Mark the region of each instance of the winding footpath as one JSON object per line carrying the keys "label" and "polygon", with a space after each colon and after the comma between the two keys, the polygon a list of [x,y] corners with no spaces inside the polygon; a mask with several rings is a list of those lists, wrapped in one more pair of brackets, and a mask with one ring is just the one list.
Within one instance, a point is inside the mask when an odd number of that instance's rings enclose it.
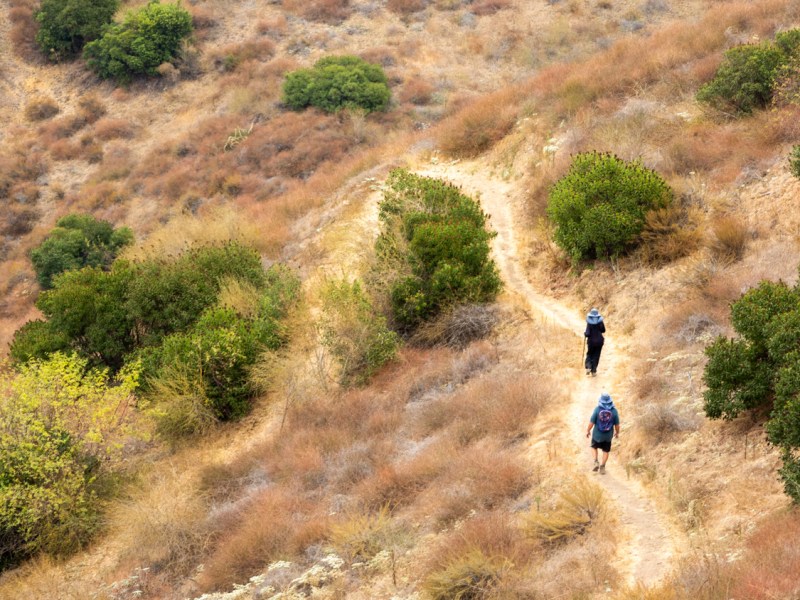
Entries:
{"label": "winding footpath", "polygon": [[[420,174],[440,178],[460,186],[466,193],[479,199],[484,209],[491,217],[491,226],[498,234],[494,240],[494,255],[505,282],[507,292],[518,295],[529,314],[565,330],[575,336],[574,365],[564,366],[558,370],[570,398],[569,406],[563,413],[564,424],[563,433],[557,441],[568,453],[575,470],[589,472],[591,463],[585,431],[589,416],[602,390],[609,391],[620,409],[623,429],[619,439],[624,444],[625,430],[625,404],[620,369],[626,358],[621,333],[613,333],[604,349],[597,378],[586,377],[578,358],[585,322],[582,314],[538,292],[527,279],[521,259],[517,230],[521,221],[515,213],[518,209],[513,184],[490,176],[476,163],[435,164],[420,170]],[[618,538],[616,566],[627,586],[656,584],[670,572],[675,559],[685,547],[685,536],[658,507],[638,481],[628,478],[623,465],[616,461],[612,450],[607,473],[593,477],[605,490],[621,523],[622,531]]]}

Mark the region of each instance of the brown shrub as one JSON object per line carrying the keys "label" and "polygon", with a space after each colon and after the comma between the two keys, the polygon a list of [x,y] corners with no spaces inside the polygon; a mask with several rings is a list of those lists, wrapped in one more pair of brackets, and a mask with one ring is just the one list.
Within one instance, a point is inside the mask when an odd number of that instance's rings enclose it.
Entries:
{"label": "brown shrub", "polygon": [[128,200],[130,196],[129,190],[123,184],[108,182],[100,182],[83,186],[77,198],[72,198],[70,202],[78,207],[83,207],[93,209],[107,208],[116,204],[120,204]]}
{"label": "brown shrub", "polygon": [[424,10],[427,6],[429,0],[387,0],[387,8],[391,11],[401,15],[407,15]]}
{"label": "brown shrub", "polygon": [[395,50],[387,46],[373,47],[363,51],[358,55],[367,62],[380,65],[384,67],[393,67],[396,63]]}
{"label": "brown shrub", "polygon": [[30,121],[39,121],[51,118],[59,113],[60,109],[57,103],[52,98],[44,96],[39,96],[32,99],[26,104],[25,111],[26,118]]}
{"label": "brown shrub", "polygon": [[16,55],[28,61],[41,60],[41,53],[35,39],[38,28],[38,24],[33,16],[34,12],[38,7],[38,3],[33,0],[12,0],[10,3],[11,7],[8,13],[12,26],[9,38]]}
{"label": "brown shrub", "polygon": [[696,211],[688,210],[676,203],[667,208],[650,211],[646,216],[645,226],[642,232],[642,244],[640,251],[642,258],[647,262],[653,264],[661,264],[670,262],[691,254],[699,248],[702,236],[698,221],[700,216]]}
{"label": "brown shrub", "polygon": [[[93,178],[98,181],[111,180],[121,180],[129,175],[133,167],[133,162],[130,148],[124,143],[119,142],[108,144],[105,150],[100,146],[100,151],[102,162]],[[90,152],[92,148],[99,145],[93,144],[89,146]]]}
{"label": "brown shrub", "polygon": [[40,139],[46,145],[51,144],[57,140],[68,138],[72,136],[87,125],[86,119],[81,115],[71,115],[55,119],[42,125],[39,129]]}
{"label": "brown shrub", "polygon": [[39,215],[36,208],[12,205],[6,208],[0,227],[0,231],[5,235],[15,237],[19,237],[30,233],[33,229],[38,221]]}
{"label": "brown shrub", "polygon": [[207,29],[214,27],[219,23],[216,15],[213,10],[205,6],[194,5],[189,7],[189,9],[192,19],[192,24],[195,31]]}
{"label": "brown shrub", "polygon": [[409,102],[413,104],[420,105],[428,104],[431,100],[432,95],[435,89],[433,85],[418,76],[416,76],[405,82],[398,95],[398,99],[402,102]]}
{"label": "brown shrub", "polygon": [[473,102],[443,123],[437,130],[440,148],[448,155],[458,157],[474,157],[484,152],[508,134],[516,122],[518,107],[510,98],[516,97],[516,90],[508,89],[481,98]]}
{"label": "brown shrub", "polygon": [[712,251],[721,259],[735,261],[741,259],[744,254],[750,235],[747,225],[742,219],[734,215],[728,214],[716,217],[713,221],[711,227],[712,227],[713,237],[710,243]]}
{"label": "brown shrub", "polygon": [[471,4],[470,11],[479,16],[493,15],[500,10],[505,9],[510,7],[510,0],[478,0]]}
{"label": "brown shrub", "polygon": [[200,587],[205,590],[220,589],[244,581],[278,558],[291,558],[303,549],[300,545],[319,540],[325,532],[306,527],[310,520],[318,517],[309,514],[309,505],[290,489],[268,489],[259,493],[244,506],[226,514],[219,515],[217,523],[220,533],[220,538],[199,579]]}
{"label": "brown shrub", "polygon": [[288,22],[284,14],[279,14],[279,15],[269,18],[260,19],[256,24],[256,30],[259,34],[268,36],[274,39],[278,39],[286,33],[288,29]]}
{"label": "brown shrub", "polygon": [[230,44],[217,49],[210,54],[215,68],[220,71],[233,71],[242,63],[253,60],[265,62],[274,57],[276,46],[272,40],[265,38],[261,38],[238,43]]}
{"label": "brown shrub", "polygon": [[82,96],[78,102],[79,114],[82,116],[86,123],[94,123],[106,114],[107,110],[105,106],[95,94],[89,94],[91,95]]}
{"label": "brown shrub", "polygon": [[319,21],[332,24],[336,24],[346,19],[351,13],[350,0],[286,0],[283,5],[290,12],[307,19],[315,21]]}
{"label": "brown shrub", "polygon": [[69,140],[65,139],[55,140],[48,148],[51,156],[55,161],[73,160],[79,157],[81,153],[81,149],[79,145],[75,144]]}
{"label": "brown shrub", "polygon": [[94,126],[94,134],[100,139],[105,141],[118,138],[129,139],[133,137],[134,133],[133,127],[128,120],[119,118],[110,118],[106,117],[98,120]]}

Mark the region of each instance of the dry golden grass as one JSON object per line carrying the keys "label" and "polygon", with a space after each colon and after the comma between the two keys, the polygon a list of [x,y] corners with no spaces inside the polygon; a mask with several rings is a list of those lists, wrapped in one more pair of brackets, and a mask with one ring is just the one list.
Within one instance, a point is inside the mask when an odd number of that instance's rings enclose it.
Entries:
{"label": "dry golden grass", "polygon": [[714,219],[711,226],[713,235],[711,242],[711,248],[716,255],[721,259],[735,261],[740,260],[744,254],[748,241],[751,237],[746,224],[741,218],[731,214],[719,215]]}
{"label": "dry golden grass", "polygon": [[540,512],[537,507],[526,516],[525,523],[525,530],[532,539],[548,544],[559,544],[567,542],[576,537],[585,534],[590,528],[603,520],[607,507],[607,502],[603,490],[597,485],[585,479],[581,479],[567,484],[566,489],[561,492],[560,498],[553,510]]}
{"label": "dry golden grass", "polygon": [[38,96],[29,100],[25,107],[25,116],[30,121],[39,121],[48,119],[54,116],[60,112],[60,108],[54,99],[46,96]]}

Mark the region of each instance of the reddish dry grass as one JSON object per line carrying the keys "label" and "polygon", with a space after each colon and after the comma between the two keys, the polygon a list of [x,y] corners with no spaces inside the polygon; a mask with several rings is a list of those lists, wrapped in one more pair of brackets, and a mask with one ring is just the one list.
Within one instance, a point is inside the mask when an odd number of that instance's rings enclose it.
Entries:
{"label": "reddish dry grass", "polygon": [[474,101],[437,127],[437,135],[441,149],[449,155],[459,157],[473,157],[485,152],[509,133],[514,125],[519,111],[519,90],[515,88],[509,88],[480,98]]}
{"label": "reddish dry grass", "polygon": [[427,0],[388,0],[386,6],[391,11],[401,15],[406,16],[425,9],[428,3]]}
{"label": "reddish dry grass", "polygon": [[398,95],[400,102],[422,105],[428,104],[431,100],[432,95],[435,90],[434,86],[425,80],[418,76],[414,76],[403,84],[403,86]]}
{"label": "reddish dry grass", "polygon": [[39,27],[33,15],[39,4],[34,0],[11,0],[8,16],[12,24],[10,35],[10,41],[16,55],[25,60],[32,61],[40,61],[42,56],[35,39]]}
{"label": "reddish dry grass", "polygon": [[477,15],[482,16],[492,15],[500,10],[505,9],[510,7],[510,0],[479,0],[471,4],[470,11]]}
{"label": "reddish dry grass", "polygon": [[350,0],[288,0],[284,2],[284,6],[289,12],[310,20],[323,22],[331,24],[337,24],[346,19],[351,13]]}
{"label": "reddish dry grass", "polygon": [[727,596],[733,598],[748,598],[754,600],[763,600],[796,597],[800,590],[800,546],[797,542],[800,531],[800,515],[795,509],[769,519],[761,524],[747,543],[745,555],[733,566],[734,582]]}
{"label": "reddish dry grass", "polygon": [[105,141],[113,139],[131,139],[134,135],[134,127],[128,120],[119,118],[111,118],[105,117],[99,119],[94,126],[94,135],[100,139]]}
{"label": "reddish dry grass", "polygon": [[248,502],[247,506],[234,510],[229,514],[220,515],[217,525],[219,531],[224,534],[212,553],[198,582],[202,590],[223,589],[235,583],[245,581],[255,573],[259,572],[272,561],[287,557],[294,557],[307,546],[324,538],[327,532],[327,517],[313,513],[311,503],[303,500],[289,488],[268,489],[258,494]]}

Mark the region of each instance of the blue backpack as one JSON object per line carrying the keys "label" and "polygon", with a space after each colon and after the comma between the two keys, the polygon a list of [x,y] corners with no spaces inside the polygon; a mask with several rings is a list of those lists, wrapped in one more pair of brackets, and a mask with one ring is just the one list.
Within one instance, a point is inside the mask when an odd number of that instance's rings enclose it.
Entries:
{"label": "blue backpack", "polygon": [[608,432],[612,430],[614,424],[614,420],[612,411],[607,409],[601,409],[598,414],[597,421],[597,427],[599,431],[604,433]]}

